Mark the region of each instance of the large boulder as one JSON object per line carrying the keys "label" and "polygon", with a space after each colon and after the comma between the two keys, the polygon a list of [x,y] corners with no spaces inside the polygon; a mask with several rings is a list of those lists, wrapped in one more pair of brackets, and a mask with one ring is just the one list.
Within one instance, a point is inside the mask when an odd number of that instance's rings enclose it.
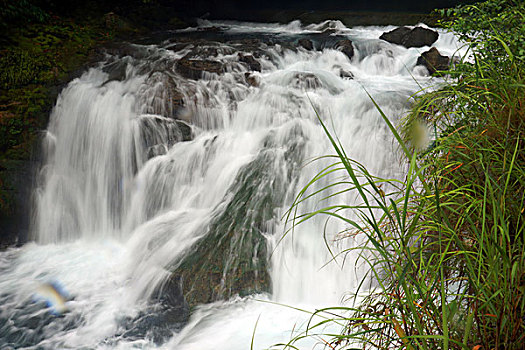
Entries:
{"label": "large boulder", "polygon": [[442,71],[449,69],[450,57],[441,55],[438,50],[434,46],[428,51],[424,52],[418,59],[416,65],[423,65],[428,71],[430,75],[434,75],[437,71]]}
{"label": "large boulder", "polygon": [[348,39],[345,39],[338,41],[335,46],[336,49],[342,52],[350,59],[354,56],[354,48],[352,43],[353,42]]}
{"label": "large boulder", "polygon": [[385,32],[379,38],[391,43],[404,46],[408,48],[413,47],[417,47],[430,46],[438,39],[439,35],[436,31],[429,29],[421,27],[416,27],[412,29],[405,27],[399,27],[389,32]]}
{"label": "large boulder", "polygon": [[[275,152],[269,140],[269,148],[258,155],[256,159],[242,168],[228,192],[233,194],[226,205],[209,224],[206,235],[194,245],[190,253],[172,268],[174,278],[182,278],[184,296],[191,307],[201,304],[229,298],[236,294],[243,296],[256,293],[270,292],[271,282],[268,270],[268,259],[269,255],[267,241],[264,235],[269,222],[273,220],[274,208],[282,202],[284,194],[283,187],[284,177],[273,182],[275,175],[270,175],[275,161]],[[282,162],[293,162],[292,154]]]}

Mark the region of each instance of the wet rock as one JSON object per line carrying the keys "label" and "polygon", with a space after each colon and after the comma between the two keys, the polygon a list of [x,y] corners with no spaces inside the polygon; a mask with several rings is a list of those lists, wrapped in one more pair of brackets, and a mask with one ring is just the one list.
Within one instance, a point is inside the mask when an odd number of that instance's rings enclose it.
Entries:
{"label": "wet rock", "polygon": [[314,74],[310,73],[306,73],[300,72],[302,73],[296,73],[292,81],[292,86],[293,86],[300,89],[308,89],[306,90],[321,88],[322,84],[318,77]]}
{"label": "wet rock", "polygon": [[239,51],[250,52],[255,58],[259,58],[264,56],[265,54],[264,50],[267,48],[267,44],[263,42],[259,39],[253,38],[247,38],[249,39],[244,39],[228,41],[227,43],[232,46]]}
{"label": "wet rock", "polygon": [[191,54],[191,58],[198,59],[198,58],[202,58],[206,59],[210,57],[217,57],[219,53],[219,48],[217,47],[207,47],[197,46],[192,49]]}
{"label": "wet rock", "polygon": [[245,80],[248,85],[255,87],[259,87],[260,85],[260,81],[259,77],[253,74],[246,72],[245,75]]}
{"label": "wet rock", "polygon": [[121,57],[130,56],[135,57],[141,51],[137,47],[127,43],[117,42],[112,42],[98,49],[99,53],[104,54],[108,54],[114,56]]}
{"label": "wet rock", "polygon": [[170,276],[167,280],[156,289],[152,296],[152,301],[160,304],[166,307],[167,311],[169,311],[169,319],[173,322],[182,322],[186,321],[189,315],[189,307],[183,295],[183,280],[179,277]]}
{"label": "wet rock", "polygon": [[342,40],[338,41],[335,46],[336,49],[342,52],[350,59],[354,56],[354,48],[351,40],[345,39]]}
{"label": "wet rock", "polygon": [[173,51],[176,52],[180,51],[186,48],[191,45],[191,43],[179,42],[174,42],[176,43],[168,44],[165,48]]}
{"label": "wet rock", "polygon": [[202,76],[203,72],[215,73],[220,74],[224,72],[224,68],[222,63],[218,61],[213,60],[201,59],[191,59],[184,57],[178,61],[176,65],[176,71],[184,77],[190,79],[197,80],[203,77]]}
{"label": "wet rock", "polygon": [[[242,296],[269,291],[271,286],[268,270],[268,255],[267,242],[264,234],[267,223],[273,217],[275,205],[283,200],[284,192],[281,187],[282,183],[274,180],[268,174],[274,170],[275,155],[272,151],[260,153],[255,160],[242,168],[227,193],[232,195],[223,211],[216,216],[209,225],[205,236],[193,246],[191,250],[175,268],[172,275],[183,278],[184,296],[191,306],[226,299],[236,294]],[[213,148],[213,139],[207,146]]]}
{"label": "wet rock", "polygon": [[416,65],[423,65],[428,71],[430,75],[435,75],[437,71],[443,71],[449,69],[450,59],[448,56],[444,56],[440,54],[438,50],[434,46],[428,51],[424,52],[418,59]]}
{"label": "wet rock", "polygon": [[395,29],[388,32],[384,32],[380,37],[381,40],[384,40],[388,42],[400,45],[403,45],[403,40],[410,34],[411,30],[410,28],[406,27],[399,27]]}
{"label": "wet rock", "polygon": [[322,31],[323,34],[328,35],[336,34],[337,33],[337,29],[333,28],[327,28]]}
{"label": "wet rock", "polygon": [[327,20],[329,21],[325,21],[322,25],[321,24],[318,28],[322,33],[330,35],[336,33],[337,31],[338,26],[342,24],[341,22],[332,20]]}
{"label": "wet rock", "polygon": [[227,27],[214,26],[210,26],[208,27],[201,27],[197,29],[198,31],[203,32],[210,32],[214,33],[221,32],[228,29]]}
{"label": "wet rock", "polygon": [[253,71],[258,71],[260,72],[262,67],[261,66],[260,62],[259,62],[255,59],[253,55],[247,54],[238,53],[238,57],[239,61],[244,63],[248,65],[249,69]]}
{"label": "wet rock", "polygon": [[[37,170],[41,168],[40,160],[36,159],[32,161],[20,160],[0,159],[0,223],[0,250],[16,243],[21,244],[26,243],[28,239],[29,224],[32,206],[31,194],[34,187],[32,181],[38,174]],[[38,147],[44,142],[38,137],[31,148],[36,154],[40,151]]]}
{"label": "wet rock", "polygon": [[353,79],[354,77],[354,75],[352,73],[341,68],[339,71],[339,76],[344,79]]}
{"label": "wet rock", "polygon": [[421,27],[416,27],[412,29],[405,27],[399,27],[389,32],[385,32],[379,38],[391,43],[404,46],[408,48],[415,47],[430,46],[437,40],[439,36],[437,32],[433,30]]}
{"label": "wet rock", "polygon": [[192,127],[187,123],[181,120],[177,120],[175,121],[179,130],[181,138],[180,141],[192,141],[194,136]]}
{"label": "wet rock", "polygon": [[256,38],[243,38],[245,39],[233,40],[232,42],[233,44],[237,44],[245,47],[258,48],[261,44],[262,43],[260,39]]}
{"label": "wet rock", "polygon": [[208,59],[211,57],[216,57],[219,55],[231,55],[236,51],[232,47],[219,43],[212,41],[196,41],[192,43],[192,47],[190,47],[190,53],[186,54],[185,58],[190,59]]}
{"label": "wet rock", "polygon": [[155,94],[153,98],[149,97],[141,99],[141,103],[148,107],[149,112],[167,117],[176,119],[183,110],[186,104],[185,100],[187,97],[183,94],[182,83],[180,80],[163,72],[159,72],[154,75],[151,75],[146,81],[149,86],[156,86],[160,88]]}
{"label": "wet rock", "polygon": [[118,60],[114,62],[107,65],[102,68],[103,71],[108,74],[108,78],[104,84],[111,81],[121,81],[125,80],[126,76],[127,63],[122,60]]}
{"label": "wet rock", "polygon": [[170,91],[170,95],[171,103],[173,110],[176,111],[185,105],[184,96],[181,92],[175,89],[174,89]]}
{"label": "wet rock", "polygon": [[304,39],[298,39],[298,45],[303,48],[310,51],[314,49],[313,43],[311,40],[302,38]]}
{"label": "wet rock", "polygon": [[176,120],[169,118],[153,115],[144,115],[139,119],[141,134],[141,139],[144,146],[147,150],[147,159],[164,154],[176,143],[179,142],[191,141],[193,138],[193,129],[189,124],[181,120]]}
{"label": "wet rock", "polygon": [[180,330],[187,322],[190,312],[190,308],[183,295],[182,279],[179,277],[170,276],[170,278],[157,288],[152,295],[150,301],[152,305],[142,312],[136,317],[123,320],[124,332],[118,336],[131,340],[138,339],[150,338],[154,343],[159,344],[164,342],[168,339],[173,336],[173,331]]}
{"label": "wet rock", "polygon": [[149,159],[153,158],[157,156],[166,154],[168,150],[166,146],[161,144],[157,145],[155,145],[148,148],[147,153],[147,159]]}

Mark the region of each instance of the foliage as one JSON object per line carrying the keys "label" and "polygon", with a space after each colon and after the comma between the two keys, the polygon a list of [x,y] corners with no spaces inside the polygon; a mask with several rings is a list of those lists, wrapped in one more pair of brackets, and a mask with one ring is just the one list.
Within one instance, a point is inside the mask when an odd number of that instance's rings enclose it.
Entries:
{"label": "foliage", "polygon": [[95,44],[108,38],[106,27],[91,25],[84,26],[72,21],[54,17],[47,19],[45,23],[36,23],[18,22],[10,25],[5,35],[0,40],[0,216],[3,225],[3,230],[0,229],[0,241],[4,239],[2,234],[7,231],[11,222],[20,214],[20,192],[25,191],[13,179],[20,175],[19,167],[8,167],[4,165],[14,161],[26,162],[30,159],[37,141],[39,131],[45,127],[52,106],[60,85],[65,83],[70,79],[72,71],[86,64]]}
{"label": "foliage", "polygon": [[49,14],[29,0],[0,0],[0,29],[7,28],[11,23],[18,22],[26,23],[33,22],[41,23],[49,18]]}
{"label": "foliage", "polygon": [[[370,267],[368,279],[374,280],[379,287],[371,290],[358,290],[354,296],[357,307],[341,307],[324,310],[334,323],[347,322],[343,333],[333,336],[331,347],[356,347],[423,349],[522,349],[525,338],[525,146],[523,133],[525,120],[525,85],[523,74],[523,45],[524,21],[517,21],[525,14],[522,2],[492,0],[484,3],[447,11],[452,20],[448,24],[464,39],[468,39],[473,57],[473,62],[461,62],[449,73],[455,80],[438,90],[419,97],[399,132],[376,105],[404,152],[409,167],[404,181],[378,178],[369,173],[363,166],[349,159],[335,137],[325,130],[336,152],[336,160],[332,166],[323,170],[299,195],[290,213],[313,195],[306,195],[309,188],[333,172],[342,173],[348,186],[345,191],[355,191],[362,202],[357,205],[340,204],[292,218],[296,226],[316,214],[345,221],[353,235],[365,235],[368,242],[364,247],[353,248]],[[410,130],[419,123],[433,127],[435,139],[431,146],[418,155]],[[362,220],[354,220],[341,214],[346,209],[352,209]],[[333,186],[341,186],[339,182],[325,187],[317,193],[325,198]],[[321,328],[327,321],[310,326],[309,333]],[[383,188],[394,189],[385,194]]]}
{"label": "foliage", "polygon": [[7,52],[0,58],[0,87],[4,89],[26,85],[35,81],[40,70],[46,66],[46,60],[42,57],[28,51],[15,49]]}
{"label": "foliage", "polygon": [[456,32],[461,40],[470,43],[472,48],[478,53],[485,62],[491,61],[493,63],[504,61],[506,57],[518,60],[523,63],[525,59],[525,28],[523,24],[525,20],[525,2],[521,0],[492,0],[474,4],[462,6],[452,9],[445,9],[437,12],[447,19],[440,21],[441,25]]}

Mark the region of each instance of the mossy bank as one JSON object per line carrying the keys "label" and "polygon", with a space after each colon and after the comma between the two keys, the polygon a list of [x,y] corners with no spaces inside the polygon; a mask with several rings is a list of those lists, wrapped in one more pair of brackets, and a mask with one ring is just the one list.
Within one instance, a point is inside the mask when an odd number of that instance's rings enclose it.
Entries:
{"label": "mossy bank", "polygon": [[[148,23],[136,22],[104,9],[93,9],[84,13],[74,14],[72,18],[62,15],[55,15],[53,11],[34,6],[32,1],[21,1],[1,0],[3,8],[0,12],[0,104],[0,221],[0,247],[25,242],[28,234],[30,222],[31,195],[34,184],[35,174],[40,164],[40,137],[47,124],[51,110],[60,91],[66,84],[100,59],[103,47],[115,41],[136,39],[149,33]],[[186,26],[184,22],[175,17],[170,17],[167,25],[174,27]]]}

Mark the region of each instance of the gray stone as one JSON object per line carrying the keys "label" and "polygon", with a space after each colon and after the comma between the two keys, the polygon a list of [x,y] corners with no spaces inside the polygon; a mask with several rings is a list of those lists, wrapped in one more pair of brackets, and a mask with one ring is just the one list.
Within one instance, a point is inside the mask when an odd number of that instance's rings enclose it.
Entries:
{"label": "gray stone", "polygon": [[435,75],[439,71],[444,71],[449,68],[450,60],[449,56],[444,56],[440,54],[438,50],[434,46],[428,51],[424,52],[418,59],[416,65],[421,65],[425,66],[428,71],[430,75]]}
{"label": "gray stone", "polygon": [[247,72],[245,74],[245,80],[247,84],[254,87],[258,87],[260,84],[259,78],[255,75]]}
{"label": "gray stone", "polygon": [[249,69],[253,71],[258,71],[260,72],[262,68],[260,62],[259,62],[255,59],[253,55],[247,54],[238,53],[238,57],[239,61],[244,63],[248,65]]}
{"label": "gray stone", "polygon": [[311,40],[302,38],[304,39],[298,39],[298,44],[301,48],[302,47],[307,50],[311,50],[310,51],[314,49],[313,43]]}
{"label": "gray stone", "polygon": [[379,38],[391,43],[404,46],[408,48],[413,47],[418,47],[429,46],[433,44],[438,39],[439,35],[436,31],[429,29],[421,27],[416,27],[412,29],[405,27],[399,27],[389,32],[385,32]]}
{"label": "gray stone", "polygon": [[351,40],[345,39],[338,41],[334,47],[342,52],[350,59],[354,56],[354,48]]}

